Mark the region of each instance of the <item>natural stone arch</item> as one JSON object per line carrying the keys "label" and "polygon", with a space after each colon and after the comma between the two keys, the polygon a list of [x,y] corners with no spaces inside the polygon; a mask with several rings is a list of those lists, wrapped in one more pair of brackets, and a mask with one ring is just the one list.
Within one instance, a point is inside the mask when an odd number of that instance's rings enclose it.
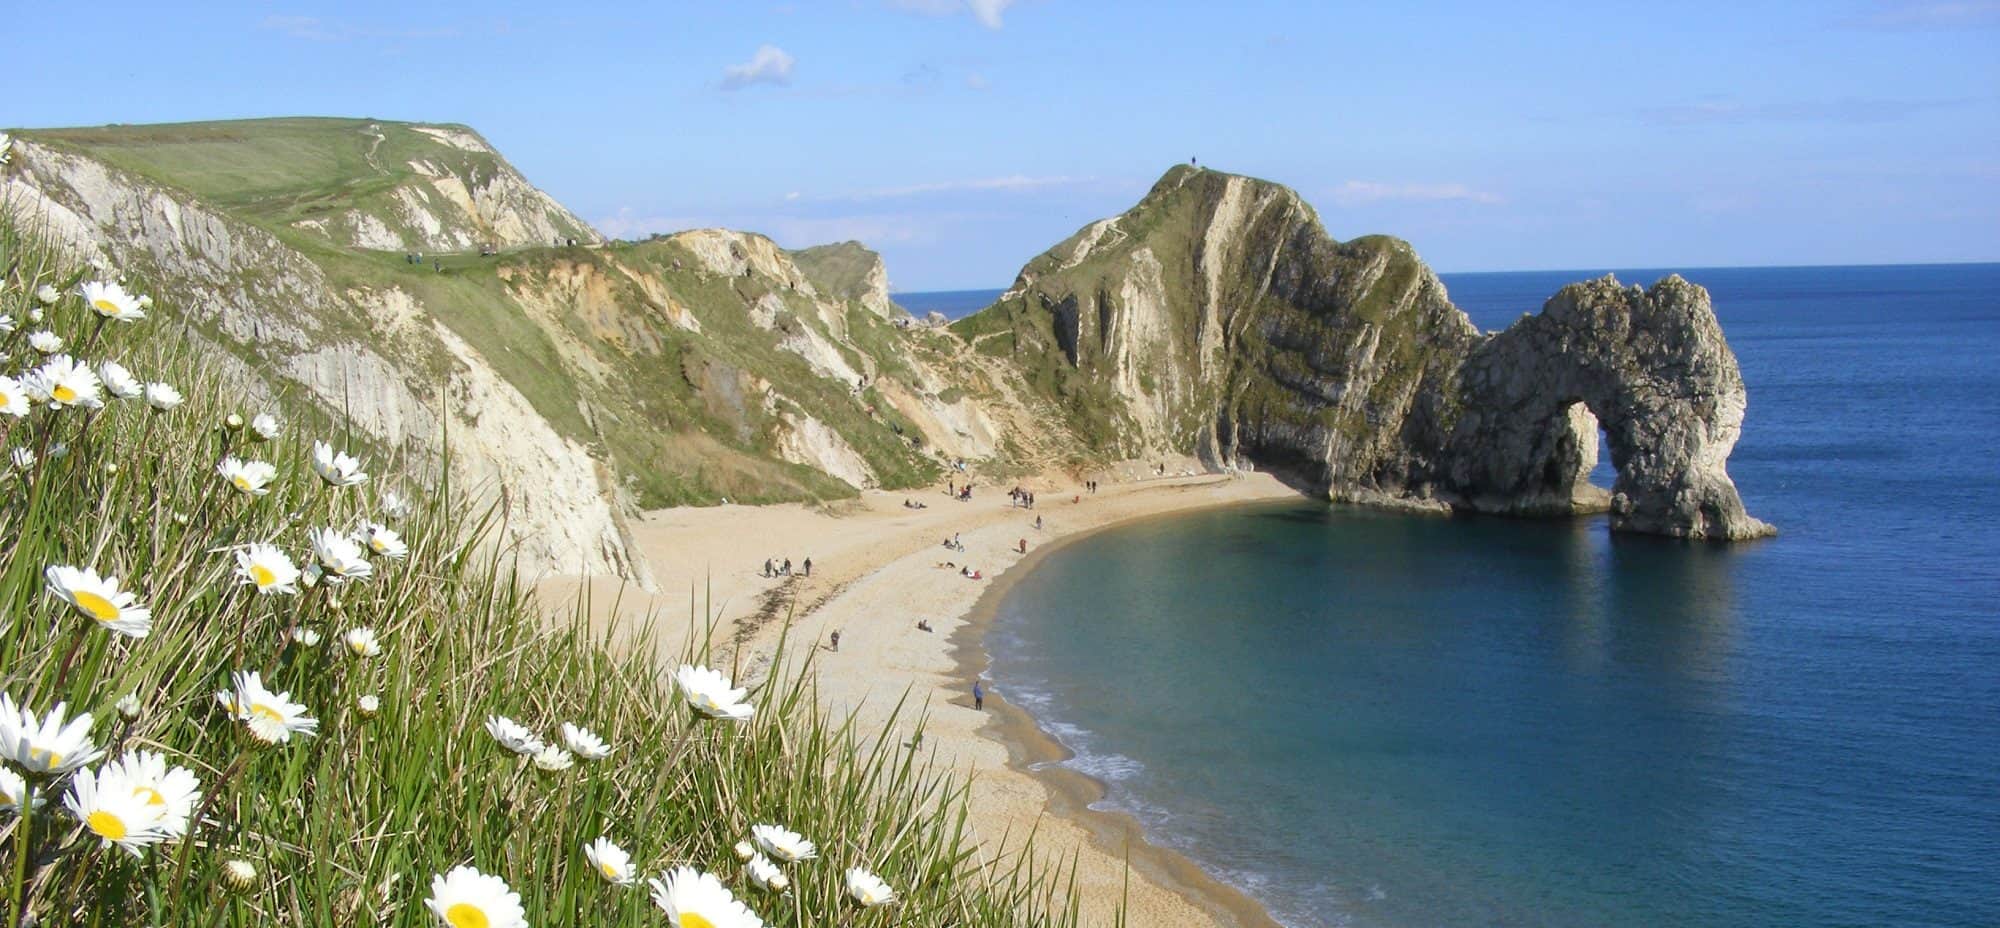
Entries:
{"label": "natural stone arch", "polygon": [[1728,456],[1739,436],[1747,398],[1741,374],[1703,289],[1671,275],[1647,290],[1623,286],[1610,277],[1564,287],[1542,310],[1477,345],[1460,369],[1460,415],[1449,441],[1447,483],[1472,509],[1539,514],[1589,509],[1587,474],[1594,463],[1595,425],[1601,423],[1617,475],[1609,502],[1613,529],[1697,538],[1738,539],[1770,534],[1770,527],[1748,515],[1725,468]]}

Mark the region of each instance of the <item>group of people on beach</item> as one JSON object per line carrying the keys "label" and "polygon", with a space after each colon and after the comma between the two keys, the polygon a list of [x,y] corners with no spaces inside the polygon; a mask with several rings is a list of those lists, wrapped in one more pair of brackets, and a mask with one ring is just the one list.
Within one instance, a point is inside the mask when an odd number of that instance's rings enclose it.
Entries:
{"label": "group of people on beach", "polygon": [[[774,558],[767,558],[763,565],[762,576],[767,578],[784,577],[789,577],[793,575],[793,564],[789,558],[778,559]],[[813,563],[811,557],[805,557],[801,565],[803,577],[811,577]]]}
{"label": "group of people on beach", "polygon": [[971,501],[973,485],[968,479],[962,487],[957,484],[955,478],[948,478],[947,485],[947,495],[962,501]]}
{"label": "group of people on beach", "polygon": [[1035,494],[1018,485],[1008,492],[1013,506],[1021,508],[1033,509],[1035,500]]}

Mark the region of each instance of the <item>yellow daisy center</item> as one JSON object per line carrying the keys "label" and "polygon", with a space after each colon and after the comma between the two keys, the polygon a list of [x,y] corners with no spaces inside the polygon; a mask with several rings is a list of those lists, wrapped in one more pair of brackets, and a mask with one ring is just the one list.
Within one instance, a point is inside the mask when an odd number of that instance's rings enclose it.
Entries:
{"label": "yellow daisy center", "polygon": [[262,564],[253,564],[250,568],[250,573],[256,585],[260,588],[267,587],[273,584],[276,579],[274,572],[268,567]]}
{"label": "yellow daisy center", "polygon": [[89,591],[77,591],[72,594],[77,607],[99,622],[110,622],[120,618],[121,610],[108,599]]}
{"label": "yellow daisy center", "polygon": [[251,491],[253,487],[252,483],[248,477],[244,475],[238,475],[232,478],[233,484],[240,490],[247,492]]}
{"label": "yellow daisy center", "polygon": [[478,907],[469,903],[459,902],[448,907],[445,914],[445,920],[454,928],[488,928],[490,923],[486,914]]}
{"label": "yellow daisy center", "polygon": [[259,717],[275,722],[283,723],[285,719],[283,714],[277,710],[265,704],[253,703],[250,708],[250,714]]}
{"label": "yellow daisy center", "polygon": [[679,917],[680,928],[714,928],[714,924],[700,914],[689,912],[680,912]]}
{"label": "yellow daisy center", "polygon": [[98,299],[92,304],[97,311],[102,314],[107,316],[116,315],[122,312],[121,307],[116,303],[108,299]]}
{"label": "yellow daisy center", "polygon": [[150,806],[162,806],[166,804],[164,796],[154,788],[147,786],[139,786],[134,789],[134,797],[144,797],[146,804]]}
{"label": "yellow daisy center", "polygon": [[31,747],[26,754],[31,762],[39,756],[47,767],[52,769],[60,766],[62,759],[62,755],[55,751],[40,747]]}
{"label": "yellow daisy center", "polygon": [[75,401],[78,397],[78,392],[67,384],[57,384],[51,391],[52,398],[58,402],[67,403]]}
{"label": "yellow daisy center", "polygon": [[618,868],[611,863],[607,861],[599,864],[599,869],[607,879],[616,880],[619,875]]}
{"label": "yellow daisy center", "polygon": [[386,546],[383,540],[378,537],[371,539],[369,543],[372,550],[379,554],[383,552]]}
{"label": "yellow daisy center", "polygon": [[87,817],[86,822],[91,831],[103,838],[115,841],[125,839],[129,832],[124,822],[116,815],[108,811],[98,810],[90,813]]}

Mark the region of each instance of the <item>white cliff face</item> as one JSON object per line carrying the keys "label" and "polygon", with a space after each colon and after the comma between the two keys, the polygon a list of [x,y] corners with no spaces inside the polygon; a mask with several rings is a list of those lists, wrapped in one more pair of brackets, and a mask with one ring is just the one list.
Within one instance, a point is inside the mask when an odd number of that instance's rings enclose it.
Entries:
{"label": "white cliff face", "polygon": [[[644,581],[646,571],[624,544],[608,476],[583,446],[563,437],[472,347],[433,319],[424,305],[404,291],[344,291],[334,287],[317,265],[262,229],[209,210],[190,197],[88,159],[29,142],[17,142],[5,202],[33,226],[116,268],[141,272],[176,300],[176,310],[215,333],[215,363],[232,371],[246,396],[305,395],[382,445],[440,461],[446,414],[450,416],[455,483],[507,508],[509,540],[521,545],[523,570],[622,574]],[[411,380],[407,371],[430,369],[415,359],[446,359],[451,372],[442,385]]]}

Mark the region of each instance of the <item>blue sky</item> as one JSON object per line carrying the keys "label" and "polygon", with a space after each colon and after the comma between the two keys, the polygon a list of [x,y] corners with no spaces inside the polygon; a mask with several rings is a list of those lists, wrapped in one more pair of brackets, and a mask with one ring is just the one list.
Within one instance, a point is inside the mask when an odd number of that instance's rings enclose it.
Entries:
{"label": "blue sky", "polygon": [[465,122],[481,131],[536,183],[608,233],[628,236],[711,224],[763,231],[789,247],[857,237],[884,252],[899,290],[1005,286],[1023,262],[1088,221],[1126,209],[1169,165],[1186,159],[1295,186],[1340,239],[1378,231],[1406,237],[1439,270],[2000,260],[2000,2],[1474,3],[1087,2],[1083,0],[703,0],[678,3],[416,3],[14,4],[1,44],[9,69],[5,124],[44,126],[306,114]]}

